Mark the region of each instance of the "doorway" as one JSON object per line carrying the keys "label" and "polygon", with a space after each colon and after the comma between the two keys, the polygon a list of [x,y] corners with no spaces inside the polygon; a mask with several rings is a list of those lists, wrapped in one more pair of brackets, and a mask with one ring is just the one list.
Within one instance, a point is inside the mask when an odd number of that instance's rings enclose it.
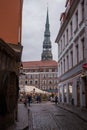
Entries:
{"label": "doorway", "polygon": [[77,105],[79,108],[80,104],[80,87],[78,81],[77,83]]}
{"label": "doorway", "polygon": [[86,109],[87,107],[87,77],[85,75],[84,79],[85,89],[85,97]]}
{"label": "doorway", "polygon": [[70,82],[69,85],[68,89],[69,95],[69,103],[72,104],[72,84]]}

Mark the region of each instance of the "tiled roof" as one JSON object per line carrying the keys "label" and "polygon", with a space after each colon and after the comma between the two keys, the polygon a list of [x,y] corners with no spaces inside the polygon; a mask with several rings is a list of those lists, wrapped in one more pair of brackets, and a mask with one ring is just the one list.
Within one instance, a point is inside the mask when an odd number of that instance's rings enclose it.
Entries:
{"label": "tiled roof", "polygon": [[22,62],[23,66],[23,68],[30,68],[43,67],[52,67],[56,66],[57,68],[57,62],[53,60],[51,61],[32,61]]}

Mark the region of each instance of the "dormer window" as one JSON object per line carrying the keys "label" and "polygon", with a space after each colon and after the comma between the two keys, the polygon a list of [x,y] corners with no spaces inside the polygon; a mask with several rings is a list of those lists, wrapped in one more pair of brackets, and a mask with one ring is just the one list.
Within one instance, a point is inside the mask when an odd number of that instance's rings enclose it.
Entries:
{"label": "dormer window", "polygon": [[61,25],[63,24],[65,17],[65,12],[63,12],[60,17]]}
{"label": "dormer window", "polygon": [[83,0],[81,4],[81,8],[82,18],[82,22],[84,19],[84,0]]}

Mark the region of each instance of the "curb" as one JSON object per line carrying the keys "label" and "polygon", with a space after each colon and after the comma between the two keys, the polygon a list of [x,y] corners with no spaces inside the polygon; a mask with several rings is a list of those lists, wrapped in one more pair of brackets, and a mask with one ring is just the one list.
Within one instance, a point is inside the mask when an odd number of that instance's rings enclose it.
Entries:
{"label": "curb", "polygon": [[74,114],[82,120],[87,123],[87,120],[85,119],[77,113],[73,111],[68,109],[61,106],[57,105],[57,107],[63,108],[62,109],[70,112]]}

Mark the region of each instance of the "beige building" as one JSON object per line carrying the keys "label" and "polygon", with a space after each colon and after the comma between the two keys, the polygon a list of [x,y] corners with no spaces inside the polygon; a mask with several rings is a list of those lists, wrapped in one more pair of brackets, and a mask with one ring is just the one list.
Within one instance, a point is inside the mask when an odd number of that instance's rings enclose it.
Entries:
{"label": "beige building", "polygon": [[84,107],[86,107],[87,109],[87,0],[67,0],[65,5],[66,9],[61,15],[60,20],[60,27],[56,40],[57,45],[58,43],[58,76],[60,80],[59,81],[58,88],[59,96],[59,100],[64,103],[71,104],[71,103],[77,106]]}
{"label": "beige building", "polygon": [[25,62],[21,63],[23,64],[23,74],[26,74],[24,75],[20,75],[20,85],[22,88],[24,84],[25,87],[25,85],[34,86],[42,90],[48,91],[49,93],[49,91],[53,92],[57,91],[58,81],[58,77],[57,66],[57,62],[52,60],[53,61],[35,61]]}

